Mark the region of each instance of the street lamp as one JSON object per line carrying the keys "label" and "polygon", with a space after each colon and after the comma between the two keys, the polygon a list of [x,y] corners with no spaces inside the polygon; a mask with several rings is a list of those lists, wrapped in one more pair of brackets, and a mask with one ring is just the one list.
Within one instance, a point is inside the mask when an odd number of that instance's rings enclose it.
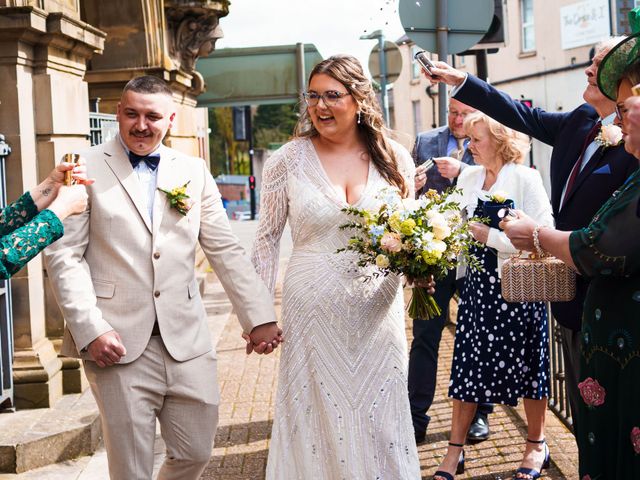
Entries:
{"label": "street lamp", "polygon": [[382,111],[385,125],[389,126],[389,105],[387,87],[387,69],[385,47],[385,38],[382,30],[376,30],[368,35],[360,36],[360,40],[368,40],[377,39],[379,47],[380,79],[382,105]]}

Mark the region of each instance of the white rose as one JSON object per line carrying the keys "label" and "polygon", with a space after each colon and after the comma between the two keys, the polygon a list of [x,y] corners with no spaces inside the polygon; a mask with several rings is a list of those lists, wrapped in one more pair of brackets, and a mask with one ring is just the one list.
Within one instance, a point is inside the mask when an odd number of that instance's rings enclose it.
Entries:
{"label": "white rose", "polygon": [[376,266],[380,268],[387,268],[390,264],[389,258],[386,255],[380,254],[376,256]]}

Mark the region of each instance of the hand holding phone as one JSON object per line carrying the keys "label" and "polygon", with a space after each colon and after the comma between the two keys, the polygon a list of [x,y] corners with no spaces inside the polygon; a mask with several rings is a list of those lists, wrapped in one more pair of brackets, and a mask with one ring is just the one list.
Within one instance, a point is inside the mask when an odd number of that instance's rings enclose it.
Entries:
{"label": "hand holding phone", "polygon": [[434,78],[438,77],[432,73],[432,69],[437,67],[435,65],[429,58],[426,51],[418,51],[414,56],[414,60],[423,68],[428,75]]}

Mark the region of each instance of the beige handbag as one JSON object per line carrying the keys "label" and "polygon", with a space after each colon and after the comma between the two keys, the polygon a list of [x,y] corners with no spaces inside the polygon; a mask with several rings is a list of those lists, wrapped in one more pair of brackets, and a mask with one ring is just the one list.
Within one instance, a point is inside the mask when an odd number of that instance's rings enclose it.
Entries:
{"label": "beige handbag", "polygon": [[575,296],[576,288],[576,272],[560,260],[552,256],[539,257],[532,254],[527,258],[514,255],[503,263],[501,274],[501,281],[502,297],[508,302],[563,302],[572,300]]}

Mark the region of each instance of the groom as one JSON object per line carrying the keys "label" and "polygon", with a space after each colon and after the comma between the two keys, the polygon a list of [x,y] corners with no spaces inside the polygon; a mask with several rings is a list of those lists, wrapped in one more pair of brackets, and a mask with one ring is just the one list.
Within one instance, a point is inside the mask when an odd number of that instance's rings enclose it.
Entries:
{"label": "groom", "polygon": [[[150,75],[132,79],[125,87],[118,107],[119,137],[82,153],[87,160],[87,175],[96,179],[89,189],[89,209],[65,222],[65,236],[44,254],[54,292],[66,321],[62,354],[84,359],[85,371],[100,410],[111,478],[121,480],[152,479],[156,418],[160,423],[168,454],[157,478],[164,480],[186,480],[199,478],[210,458],[218,417],[219,396],[216,375],[216,360],[194,271],[196,244],[200,244],[234,306],[241,325],[258,353],[270,353],[281,340],[270,293],[257,275],[231,231],[216,185],[202,159],[186,156],[161,144],[176,115],[171,91],[163,80]],[[172,206],[172,195],[161,192],[184,186],[188,195],[182,209]]]}

